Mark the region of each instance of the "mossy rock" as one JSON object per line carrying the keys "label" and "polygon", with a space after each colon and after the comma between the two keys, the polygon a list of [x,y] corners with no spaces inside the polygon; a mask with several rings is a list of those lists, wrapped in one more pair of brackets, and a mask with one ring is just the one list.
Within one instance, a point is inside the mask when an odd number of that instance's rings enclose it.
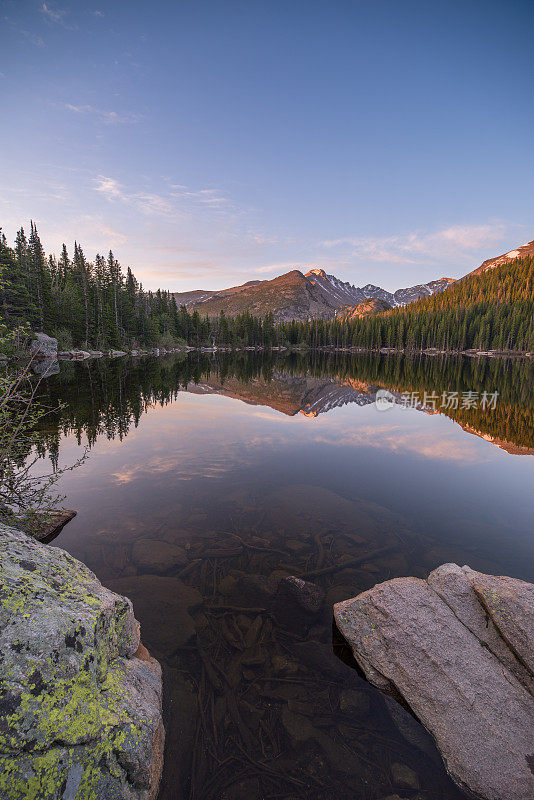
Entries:
{"label": "mossy rock", "polygon": [[74,800],[149,799],[155,797],[161,769],[163,741],[161,713],[161,671],[155,659],[138,657],[139,631],[130,600],[105,589],[89,569],[62,550],[48,547],[7,526],[0,525],[0,794],[3,800],[49,800],[63,798]]}

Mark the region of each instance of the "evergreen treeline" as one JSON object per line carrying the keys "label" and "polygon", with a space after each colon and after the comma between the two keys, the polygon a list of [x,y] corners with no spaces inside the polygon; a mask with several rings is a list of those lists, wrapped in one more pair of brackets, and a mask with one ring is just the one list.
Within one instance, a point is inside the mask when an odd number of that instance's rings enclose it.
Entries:
{"label": "evergreen treeline", "polygon": [[275,324],[271,313],[260,319],[247,312],[234,317],[219,316],[213,319],[179,307],[169,291],[145,291],[129,267],[124,274],[112,251],[105,257],[98,253],[93,263],[87,260],[80,245],[75,242],[72,259],[64,244],[60,257],[45,255],[36,227],[31,222],[29,238],[20,228],[13,248],[9,246],[0,230],[0,315],[11,329],[23,323],[57,337],[61,348],[79,347],[101,350],[109,348],[159,346],[168,348],[179,345],[276,346],[391,348],[413,351],[435,348],[451,351],[460,351],[473,348],[521,351],[534,351],[534,259],[530,257],[509,262],[480,275],[473,275],[459,281],[443,292],[379,315],[347,321],[318,319]]}
{"label": "evergreen treeline", "polygon": [[61,347],[81,346],[101,349],[129,344],[152,345],[162,341],[172,344],[176,339],[175,320],[178,313],[174,299],[169,292],[145,292],[129,268],[124,276],[118,261],[110,250],[106,258],[98,253],[93,263],[87,260],[80,245],[75,242],[72,259],[64,244],[60,257],[45,255],[36,227],[32,221],[28,238],[23,228],[18,231],[14,247],[8,247],[4,234],[0,235],[0,309],[4,321],[12,327],[26,323],[34,330],[40,330],[59,339]]}

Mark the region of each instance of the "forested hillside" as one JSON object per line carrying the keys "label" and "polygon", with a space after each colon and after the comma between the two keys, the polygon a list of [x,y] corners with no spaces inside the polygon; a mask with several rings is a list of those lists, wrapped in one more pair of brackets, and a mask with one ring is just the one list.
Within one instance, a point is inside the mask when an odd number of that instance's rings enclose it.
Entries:
{"label": "forested hillside", "polygon": [[45,255],[36,227],[31,223],[29,237],[21,227],[11,248],[0,231],[0,316],[10,329],[22,324],[59,338],[60,349],[80,347],[102,350],[115,347],[159,346],[168,348],[187,343],[191,345],[265,346],[290,345],[380,348],[388,347],[413,351],[434,348],[455,351],[473,348],[521,351],[534,351],[534,256],[510,260],[480,274],[471,274],[443,291],[404,306],[368,317],[296,320],[275,324],[273,314],[267,312],[263,319],[246,311],[230,318],[223,313],[210,318],[177,306],[173,293],[166,291],[145,291],[128,267],[125,275],[111,250],[106,257],[98,254],[92,262],[87,259],[80,245],[75,242],[72,257],[64,244],[59,258]]}

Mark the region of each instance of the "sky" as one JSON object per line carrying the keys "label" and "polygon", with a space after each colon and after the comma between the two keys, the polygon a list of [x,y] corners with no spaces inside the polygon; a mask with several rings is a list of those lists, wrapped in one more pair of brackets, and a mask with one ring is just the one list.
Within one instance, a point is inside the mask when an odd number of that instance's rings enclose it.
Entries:
{"label": "sky", "polygon": [[373,282],[391,290],[444,276],[460,277],[487,259],[534,239],[533,148],[534,115],[532,39],[534,4],[520,0],[371,0],[306,0],[173,0],[107,0],[0,0],[0,225],[11,243],[18,228],[35,220],[47,253],[79,240],[88,258],[110,249],[149,289],[214,289],[318,266],[357,286]]}

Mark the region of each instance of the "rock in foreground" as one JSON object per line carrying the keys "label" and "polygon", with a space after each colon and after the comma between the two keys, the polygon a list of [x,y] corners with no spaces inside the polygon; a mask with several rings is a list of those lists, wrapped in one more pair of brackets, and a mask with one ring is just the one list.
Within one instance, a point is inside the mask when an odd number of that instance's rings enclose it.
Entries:
{"label": "rock in foreground", "polygon": [[377,585],[355,598],[334,605],[334,614],[339,629],[351,647],[356,660],[372,683],[405,703],[433,736],[451,776],[459,786],[486,800],[532,800],[534,796],[534,701],[532,687],[532,629],[534,622],[534,585],[510,578],[495,578],[447,563],[434,571],[426,581],[415,578],[398,578]]}
{"label": "rock in foreground", "polygon": [[164,735],[161,713],[161,670],[140,643],[139,630],[130,601],[105,589],[90,570],[62,550],[48,547],[13,529],[0,524],[0,795],[4,800],[78,798],[97,800],[155,800],[162,766]]}

